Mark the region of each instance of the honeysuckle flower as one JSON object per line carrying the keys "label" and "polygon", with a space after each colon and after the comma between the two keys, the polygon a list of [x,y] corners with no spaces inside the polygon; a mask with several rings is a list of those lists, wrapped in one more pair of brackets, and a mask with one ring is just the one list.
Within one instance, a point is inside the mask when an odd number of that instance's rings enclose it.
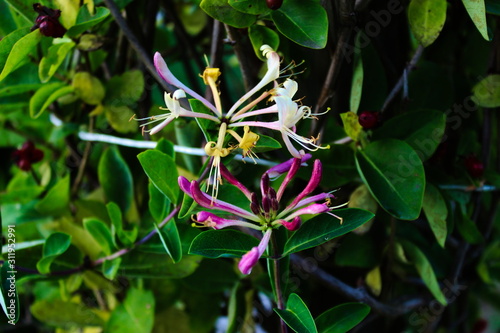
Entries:
{"label": "honeysuckle flower", "polygon": [[[264,45],[260,48],[267,60],[267,71],[258,84],[240,98],[224,113],[217,82],[221,74],[220,68],[206,68],[202,76],[204,83],[211,89],[214,102],[213,104],[199,94],[187,87],[174,76],[159,53],[154,55],[154,64],[159,75],[168,83],[178,88],[172,95],[165,94],[165,103],[169,112],[162,115],[142,119],[141,120],[150,120],[140,126],[144,127],[161,120],[161,123],[152,128],[149,132],[154,134],[161,130],[173,120],[179,117],[203,118],[215,122],[219,128],[217,141],[211,141],[206,144],[205,149],[206,154],[212,158],[208,180],[207,192],[212,186],[212,197],[216,199],[218,192],[218,187],[222,182],[220,167],[222,159],[231,153],[235,149],[242,149],[244,158],[248,156],[255,161],[256,155],[253,150],[260,136],[250,130],[250,126],[259,126],[275,130],[280,132],[287,148],[294,157],[299,158],[304,155],[304,151],[300,151],[293,146],[291,139],[297,142],[303,147],[309,150],[324,148],[316,144],[316,138],[304,138],[296,133],[296,123],[305,118],[313,118],[317,115],[312,113],[308,106],[298,106],[297,102],[292,99],[298,89],[298,85],[295,81],[288,79],[281,85],[276,82],[280,75],[280,57],[270,46]],[[179,100],[186,97],[187,94],[202,102],[214,114],[209,114],[191,111],[182,107]],[[275,114],[279,120],[272,122],[247,121],[247,118],[263,115],[264,114]],[[246,103],[249,99],[271,82],[275,82],[273,89],[265,91],[251,102]],[[257,104],[266,99],[275,104],[261,109],[254,109]],[[224,139],[228,133],[239,143],[235,146]],[[243,127],[243,135],[236,133],[238,127]]]}
{"label": "honeysuckle flower", "polygon": [[[202,207],[213,211],[200,211],[192,217],[193,221],[201,226],[217,229],[236,226],[261,230],[264,234],[259,246],[252,249],[240,260],[239,268],[243,274],[248,274],[261,256],[267,247],[272,230],[283,226],[289,230],[293,231],[298,229],[302,222],[301,216],[327,213],[339,219],[342,224],[342,219],[334,215],[331,210],[339,207],[331,207],[331,200],[335,197],[330,193],[322,193],[310,196],[319,184],[322,174],[322,166],[319,160],[314,160],[312,175],[306,186],[285,208],[280,210],[282,196],[287,186],[294,177],[304,161],[310,158],[309,154],[295,158],[274,167],[265,172],[261,178],[260,187],[260,200],[256,193],[252,192],[234,177],[223,164],[220,164],[220,176],[230,184],[236,186],[249,200],[249,209],[245,209],[213,197],[201,191],[199,183],[194,180],[190,182],[183,176],[178,178],[180,189],[189,196]],[[276,177],[287,173],[277,192],[270,184],[270,175]],[[214,211],[228,213],[235,216],[230,218],[217,216]]]}

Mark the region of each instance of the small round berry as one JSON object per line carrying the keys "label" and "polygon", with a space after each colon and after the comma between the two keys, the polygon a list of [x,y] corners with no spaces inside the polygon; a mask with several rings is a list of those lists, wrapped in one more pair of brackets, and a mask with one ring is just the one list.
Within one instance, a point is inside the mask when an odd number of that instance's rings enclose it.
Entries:
{"label": "small round berry", "polygon": [[283,0],[266,0],[266,3],[267,7],[273,10],[277,10],[278,9],[282,6],[283,2]]}
{"label": "small round berry", "polygon": [[474,155],[470,155],[466,157],[465,156],[464,163],[465,167],[470,176],[474,178],[479,178],[483,176],[484,172],[484,164]]}
{"label": "small round berry", "polygon": [[379,119],[379,112],[371,111],[364,111],[359,114],[358,119],[359,123],[362,127],[366,129],[370,129],[375,127],[378,125]]}

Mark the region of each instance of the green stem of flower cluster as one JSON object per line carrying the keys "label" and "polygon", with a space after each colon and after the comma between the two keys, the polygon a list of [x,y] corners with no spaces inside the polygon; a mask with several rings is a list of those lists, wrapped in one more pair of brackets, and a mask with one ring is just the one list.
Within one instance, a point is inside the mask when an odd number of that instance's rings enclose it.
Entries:
{"label": "green stem of flower cluster", "polygon": [[[280,264],[280,254],[278,251],[275,233],[271,233],[271,248],[272,258],[268,259],[272,261],[273,270],[268,273],[273,275],[269,277],[273,279],[274,285],[274,294],[278,310],[279,309],[284,311],[285,307],[281,283],[281,279],[280,278],[282,274]],[[280,318],[280,325],[282,333],[287,333],[287,326],[285,322]]]}

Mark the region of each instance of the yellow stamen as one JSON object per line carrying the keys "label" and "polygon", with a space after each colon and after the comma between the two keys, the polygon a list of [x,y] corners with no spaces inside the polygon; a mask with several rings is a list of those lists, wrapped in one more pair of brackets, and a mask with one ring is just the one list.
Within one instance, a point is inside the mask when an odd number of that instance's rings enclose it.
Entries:
{"label": "yellow stamen", "polygon": [[217,82],[218,78],[221,74],[221,72],[219,68],[206,68],[203,73],[202,77],[205,84],[209,86],[212,92],[216,108],[218,111],[220,117],[222,114],[222,107],[219,93],[216,82]]}
{"label": "yellow stamen", "polygon": [[244,133],[243,137],[239,136],[237,133],[232,130],[227,130],[227,133],[231,134],[239,143],[237,147],[243,150],[243,157],[249,156],[256,164],[255,158],[259,158],[252,150],[255,146],[260,137],[257,133],[251,132],[249,126],[244,126]]}

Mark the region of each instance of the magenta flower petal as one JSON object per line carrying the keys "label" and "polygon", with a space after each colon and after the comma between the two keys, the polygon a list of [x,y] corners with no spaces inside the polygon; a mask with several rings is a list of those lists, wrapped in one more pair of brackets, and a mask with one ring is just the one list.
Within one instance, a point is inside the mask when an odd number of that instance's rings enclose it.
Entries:
{"label": "magenta flower petal", "polygon": [[292,221],[279,220],[278,223],[282,224],[284,227],[291,231],[294,231],[299,229],[302,223],[300,216],[296,216]]}
{"label": "magenta flower petal", "polygon": [[287,217],[286,216],[285,220],[290,220],[295,218],[296,217],[307,214],[318,214],[327,212],[331,209],[325,204],[313,204],[295,211]]}
{"label": "magenta flower petal", "polygon": [[179,176],[178,178],[178,182],[180,189],[191,197],[193,197],[193,196],[190,189],[191,185],[191,183],[189,180],[182,176]]}
{"label": "magenta flower petal", "polygon": [[[247,211],[236,206],[220,200],[216,199],[201,191],[197,182],[193,180],[190,187],[190,192],[193,199],[200,205],[205,208],[210,209],[215,209],[231,213],[250,220],[252,221],[259,222],[260,220],[257,216]],[[187,191],[186,194],[190,195]]]}
{"label": "magenta flower petal", "polygon": [[174,86],[183,90],[194,98],[199,100],[211,110],[216,114],[218,114],[218,112],[214,105],[210,103],[203,97],[185,85],[175,77],[168,67],[166,63],[159,52],[156,52],[154,56],[154,64],[157,71],[160,76],[164,80],[168,83]]}
{"label": "magenta flower petal", "polygon": [[302,199],[314,191],[319,184],[320,181],[322,176],[322,165],[319,159],[318,159],[314,161],[313,169],[311,177],[308,183],[304,189],[292,202],[285,210],[291,209],[297,205]]}
{"label": "magenta flower petal", "polygon": [[[289,171],[291,169],[292,165],[294,162],[295,158],[292,158],[287,161],[270,168],[265,172],[269,175],[270,179],[274,179],[278,177],[282,174]],[[307,153],[308,154],[304,154],[301,158],[301,162],[303,163],[308,160],[312,157],[312,155]]]}
{"label": "magenta flower petal", "polygon": [[218,216],[212,213],[205,211],[200,211],[196,216],[196,222],[204,225],[207,227],[211,227],[215,229],[220,229],[231,226],[237,226],[250,228],[258,230],[261,230],[262,227],[258,226],[254,224],[238,220],[230,219],[226,219]]}
{"label": "magenta flower petal", "polygon": [[230,184],[235,186],[243,192],[247,198],[251,201],[251,192],[240,182],[234,177],[224,165],[223,163],[220,163],[220,169],[222,177],[227,180]]}
{"label": "magenta flower petal", "polygon": [[294,158],[292,162],[292,164],[290,168],[277,193],[277,200],[280,201],[285,189],[290,181],[291,181],[300,168],[302,161],[301,159],[295,158]]}
{"label": "magenta flower petal", "polygon": [[251,273],[251,271],[265,251],[268,245],[271,235],[272,229],[268,229],[264,235],[258,246],[253,248],[243,256],[238,265],[238,267],[242,273],[246,275]]}

